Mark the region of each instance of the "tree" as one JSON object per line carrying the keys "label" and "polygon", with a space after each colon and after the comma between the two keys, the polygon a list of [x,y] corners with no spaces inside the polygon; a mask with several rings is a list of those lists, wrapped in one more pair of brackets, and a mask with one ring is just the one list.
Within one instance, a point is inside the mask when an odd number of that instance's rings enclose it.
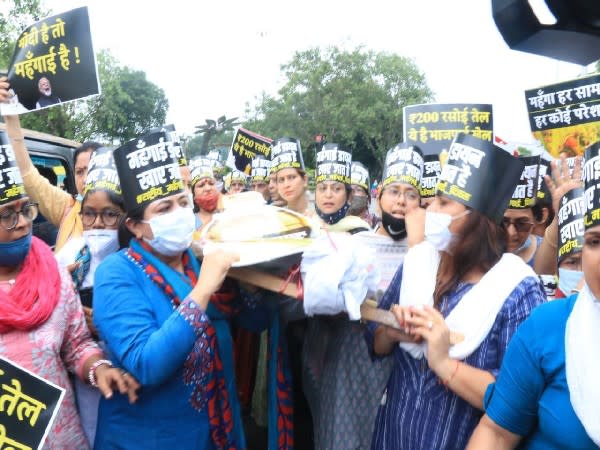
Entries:
{"label": "tree", "polygon": [[207,119],[205,120],[206,124],[197,126],[195,133],[202,136],[202,143],[200,153],[203,155],[208,153],[209,145],[212,138],[222,135],[223,133],[230,132],[240,123],[237,122],[238,116],[227,120],[226,116],[220,116],[217,120]]}
{"label": "tree", "polygon": [[83,132],[82,137],[98,139],[111,142],[124,142],[134,138],[148,129],[164,125],[169,104],[163,90],[151,82],[147,80],[145,72],[132,69],[126,66],[120,66],[117,60],[106,50],[102,50],[97,57],[102,94],[87,100],[81,110],[77,112],[78,118],[86,117],[87,129]]}
{"label": "tree", "polygon": [[361,47],[347,52],[331,46],[324,50],[314,48],[296,53],[290,62],[280,66],[286,81],[276,97],[262,93],[253,107],[248,106],[246,113],[248,118],[244,123],[244,127],[270,137],[295,136],[304,144],[305,161],[308,167],[314,165],[315,135],[324,134],[328,142],[336,142],[353,148],[353,158],[362,162],[377,174],[381,172],[385,152],[403,139],[403,106],[431,101],[434,97],[423,75],[412,60],[389,53],[368,51]]}
{"label": "tree", "polygon": [[203,140],[203,135],[196,134],[188,139],[185,144],[185,148],[186,156],[188,160],[201,155],[202,144]]}
{"label": "tree", "polygon": [[49,10],[44,7],[41,0],[3,0],[0,5],[0,71],[7,71],[9,65],[12,57],[16,40],[22,31],[33,22],[37,21],[51,14]]}

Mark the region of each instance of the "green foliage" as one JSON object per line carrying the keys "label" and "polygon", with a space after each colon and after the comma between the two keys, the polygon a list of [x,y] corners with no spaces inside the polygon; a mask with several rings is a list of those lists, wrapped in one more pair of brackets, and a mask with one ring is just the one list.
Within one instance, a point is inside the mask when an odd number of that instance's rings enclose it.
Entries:
{"label": "green foliage", "polygon": [[168,101],[163,90],[146,79],[145,72],[124,66],[120,66],[115,58],[106,50],[102,50],[97,57],[102,94],[86,101],[80,113],[88,118],[86,130],[82,134],[82,139],[92,138],[111,142],[115,141],[124,142],[133,138],[151,128],[164,125],[168,108]]}
{"label": "green foliage", "polygon": [[185,151],[188,159],[203,155],[205,156],[211,151],[215,149],[219,150],[221,157],[221,161],[225,161],[233,139],[234,131],[227,131],[223,130],[217,137],[211,136],[212,140],[210,141],[210,145],[205,145],[205,140],[206,134],[204,133],[196,134],[185,142]]}
{"label": "green foliage", "polygon": [[186,156],[188,160],[201,155],[201,152],[203,140],[203,135],[195,135],[188,139],[185,143],[185,150]]}
{"label": "green foliage", "polygon": [[209,146],[211,140],[216,137],[220,137],[225,133],[233,131],[236,126],[241,125],[237,121],[238,117],[227,119],[226,116],[221,116],[216,121],[211,119],[206,119],[205,124],[194,127],[196,128],[195,133],[202,136],[202,145],[200,150],[200,154],[208,154]]}
{"label": "green foliage", "polygon": [[299,138],[303,144],[305,162],[307,166],[313,166],[316,147],[314,139],[317,134],[325,134],[327,142],[335,142],[352,147],[354,159],[363,162],[372,172],[371,177],[381,172],[385,152],[403,139],[402,107],[431,101],[434,97],[423,75],[412,60],[390,53],[368,51],[360,47],[350,51],[339,50],[336,46],[323,50],[315,48],[296,53],[290,62],[280,67],[287,81],[275,97],[262,93],[253,107],[248,106],[244,127],[269,137],[293,136]]}
{"label": "green foliage", "polygon": [[52,13],[42,4],[42,0],[2,0],[0,3],[0,71],[7,71],[9,64],[10,64],[16,40],[20,34],[28,25],[45,17]]}
{"label": "green foliage", "polygon": [[83,141],[82,137],[85,133],[84,131],[87,127],[86,121],[84,116],[76,113],[77,103],[67,103],[47,109],[26,114],[21,116],[21,126],[25,128],[40,131],[54,135],[78,141]]}

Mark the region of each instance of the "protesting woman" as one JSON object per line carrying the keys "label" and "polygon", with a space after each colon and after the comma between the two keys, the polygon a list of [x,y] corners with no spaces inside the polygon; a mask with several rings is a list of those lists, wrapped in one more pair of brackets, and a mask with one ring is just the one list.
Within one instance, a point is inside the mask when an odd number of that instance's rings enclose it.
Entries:
{"label": "protesting woman", "polygon": [[193,196],[194,210],[196,214],[196,229],[199,231],[212,220],[213,215],[219,207],[221,195],[217,187],[217,182],[214,175],[213,166],[210,160],[203,158],[195,158],[190,161],[191,181],[191,187]]}
{"label": "protesting woman", "polygon": [[15,164],[12,149],[4,142],[0,149],[0,172],[10,173],[10,177],[5,177],[0,192],[0,352],[7,359],[64,388],[66,393],[47,439],[45,448],[62,450],[68,448],[87,449],[88,445],[77,414],[72,386],[68,376],[69,372],[98,388],[106,398],[112,398],[112,387],[118,387],[121,393],[127,393],[129,387],[129,401],[135,400],[135,384],[131,377],[123,377],[121,371],[113,368],[111,362],[105,359],[103,353],[91,337],[85,322],[79,298],[74,291],[71,276],[59,267],[49,247],[31,234],[33,221],[38,213],[38,206],[26,195],[19,171]]}
{"label": "protesting woman", "polygon": [[[261,337],[258,366],[253,402],[253,415],[258,422],[267,422],[268,434],[268,450],[312,447],[312,421],[309,408],[302,390],[302,378],[301,356],[306,324],[302,303],[299,299],[279,295],[277,300],[272,301],[267,334]],[[306,192],[308,180],[305,170],[300,143],[296,138],[283,137],[273,141],[271,154],[270,177],[277,180],[276,187],[279,194],[287,203],[287,208],[302,214],[310,213]]]}
{"label": "protesting woman", "polygon": [[[72,237],[55,256],[62,267],[73,267],[72,276],[76,290],[82,302],[87,324],[93,337],[97,339],[97,334],[92,321],[92,310],[94,275],[97,267],[107,256],[119,250],[118,230],[125,213],[118,176],[112,155],[112,149],[102,147],[93,151],[90,161],[88,173],[84,187],[80,214],[83,227],[82,238]],[[97,418],[97,413],[100,395],[88,386],[76,379],[75,384],[78,408],[83,427],[90,444],[94,443]]]}
{"label": "protesting woman", "polygon": [[[391,370],[391,363],[388,359],[371,361],[368,349],[363,337],[364,325],[345,314],[333,316],[318,315],[308,319],[308,329],[303,356],[305,369],[304,386],[311,405],[315,430],[315,449],[345,448],[364,449],[369,448],[380,399]],[[384,230],[388,246],[406,239],[407,235],[404,219],[407,212],[419,208],[419,184],[423,168],[423,159],[419,149],[399,144],[387,153],[379,198],[385,219],[379,229]],[[335,181],[340,173],[349,173],[350,153],[335,144],[326,144],[317,155],[317,180],[315,201],[317,214],[330,225],[342,222],[334,216],[338,210],[347,206],[351,180],[347,175],[345,182]],[[332,284],[331,275],[326,273],[318,284]],[[360,240],[358,234],[354,239]]]}
{"label": "protesting woman", "polygon": [[[585,186],[583,222],[585,226],[584,244],[582,252],[582,265],[585,281],[582,291],[575,296],[550,302],[536,309],[517,331],[507,351],[496,383],[488,388],[485,398],[485,415],[473,434],[468,448],[474,450],[498,450],[518,448],[529,449],[600,449],[600,424],[598,413],[600,398],[597,382],[600,371],[598,345],[600,338],[600,233],[600,196],[597,187],[600,177],[596,168],[600,158],[599,154],[600,144],[596,143],[586,149],[583,176]],[[561,189],[571,181],[561,176],[552,181],[547,178],[548,187]]]}
{"label": "protesting woman", "polygon": [[502,224],[507,236],[507,251],[516,254],[533,268],[536,256],[542,242],[542,238],[532,233],[535,226],[545,222],[544,212],[541,204],[537,202],[537,187],[539,183],[538,173],[540,166],[540,156],[534,156],[518,157],[524,164],[524,168],[518,184],[509,202],[509,206],[504,212]]}
{"label": "protesting woman", "polygon": [[[245,448],[245,441],[235,383],[231,336],[228,320],[242,309],[235,300],[239,298],[225,293],[217,293],[229,268],[238,257],[218,251],[204,256],[202,267],[189,249],[196,226],[192,206],[184,190],[175,158],[163,142],[159,133],[143,136],[115,150],[114,154],[127,213],[125,224],[134,237],[127,249],[109,256],[96,271],[94,290],[94,322],[116,364],[131,373],[141,384],[138,403],[132,406],[118,397],[112,404],[101,399],[95,449],[130,448],[158,449],[167,448],[211,449],[216,448]],[[251,310],[243,313],[251,321]]]}
{"label": "protesting woman", "polygon": [[370,185],[370,181],[368,169],[361,163],[357,161],[353,161],[352,164],[351,182],[352,194],[350,207],[348,211],[348,215],[353,215],[359,217],[369,224],[372,229],[379,221],[378,217],[377,217],[369,211],[371,203],[371,198],[369,190]]}
{"label": "protesting woman", "polygon": [[[367,339],[373,355],[382,356],[393,354],[394,366],[379,408],[372,443],[372,449],[462,449],[480,418],[485,388],[492,381],[499,368],[506,346],[518,326],[545,297],[535,273],[517,256],[504,253],[506,246],[505,235],[499,224],[522,171],[522,163],[504,151],[483,140],[459,134],[450,147],[448,160],[441,174],[436,196],[425,215],[425,241],[411,248],[379,304],[380,308],[386,309],[398,302],[392,309],[400,325],[420,342],[398,344],[403,337],[386,326],[368,326]],[[464,340],[450,347],[450,330],[464,334]]]}
{"label": "protesting woman", "polygon": [[305,170],[300,143],[297,139],[291,138],[281,138],[274,141],[272,145],[272,152],[271,173],[275,173],[278,194],[287,204],[287,208],[298,213],[308,215],[314,214],[310,209],[307,197],[308,177]]}

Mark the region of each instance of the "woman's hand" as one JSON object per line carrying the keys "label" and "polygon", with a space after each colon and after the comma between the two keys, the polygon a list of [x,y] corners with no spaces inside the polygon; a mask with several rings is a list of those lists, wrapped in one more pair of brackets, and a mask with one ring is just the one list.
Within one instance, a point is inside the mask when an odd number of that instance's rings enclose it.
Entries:
{"label": "woman's hand", "polygon": [[118,389],[119,392],[124,395],[127,394],[130,402],[132,405],[137,399],[137,394],[136,392],[140,386],[136,379],[130,374],[123,370],[103,364],[96,368],[95,375],[98,388],[104,397],[108,399],[112,397],[113,391]]}
{"label": "woman's hand", "polygon": [[390,354],[396,345],[400,342],[418,342],[422,339],[418,336],[412,336],[405,327],[406,323],[405,317],[410,314],[409,309],[395,304],[391,306],[390,310],[394,316],[400,328],[399,329],[386,325],[380,325],[375,332],[373,346],[374,353],[381,355],[386,355]]}
{"label": "woman's hand", "polygon": [[582,160],[581,156],[576,157],[574,169],[572,176],[570,173],[566,158],[563,154],[559,160],[551,161],[552,177],[545,175],[545,180],[552,197],[552,204],[555,211],[557,214],[560,207],[560,199],[568,192],[582,186]]}
{"label": "woman's hand", "polygon": [[423,308],[411,307],[409,316],[405,319],[409,327],[410,333],[427,341],[428,346],[427,351],[427,358],[429,366],[440,378],[445,379],[444,375],[451,362],[449,355],[450,339],[450,331],[441,313],[428,305]]}
{"label": "woman's hand", "polygon": [[425,235],[424,233],[425,229],[425,209],[418,207],[407,212],[405,216],[405,224],[407,233],[408,243],[409,247],[416,245],[425,240]]}
{"label": "woman's hand", "polygon": [[222,250],[207,251],[205,250],[199,278],[190,295],[190,297],[204,309],[206,309],[210,296],[220,288],[232,264],[239,260],[239,255],[235,253]]}
{"label": "woman's hand", "polygon": [[0,77],[0,102],[4,103],[8,102],[10,97],[8,92],[9,86],[8,80],[6,76],[2,76],[4,77]]}

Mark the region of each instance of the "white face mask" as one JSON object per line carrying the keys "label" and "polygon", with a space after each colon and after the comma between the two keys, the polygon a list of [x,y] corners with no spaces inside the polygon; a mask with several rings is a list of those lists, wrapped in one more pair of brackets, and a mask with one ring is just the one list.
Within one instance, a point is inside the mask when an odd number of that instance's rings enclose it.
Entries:
{"label": "white face mask", "polygon": [[154,238],[151,239],[143,238],[157,252],[166,256],[174,256],[186,250],[191,244],[195,227],[195,218],[192,208],[186,207],[181,207],[169,213],[153,217],[148,221],[142,221],[150,225]]}
{"label": "white face mask", "polygon": [[90,250],[91,256],[100,262],[109,255],[118,251],[119,249],[118,234],[118,230],[104,229],[95,229],[83,231],[83,237]]}
{"label": "white face mask", "polygon": [[450,232],[449,227],[452,221],[470,213],[470,211],[468,210],[453,217],[449,214],[426,211],[425,226],[425,240],[429,242],[439,251],[446,251],[450,244],[454,235]]}

